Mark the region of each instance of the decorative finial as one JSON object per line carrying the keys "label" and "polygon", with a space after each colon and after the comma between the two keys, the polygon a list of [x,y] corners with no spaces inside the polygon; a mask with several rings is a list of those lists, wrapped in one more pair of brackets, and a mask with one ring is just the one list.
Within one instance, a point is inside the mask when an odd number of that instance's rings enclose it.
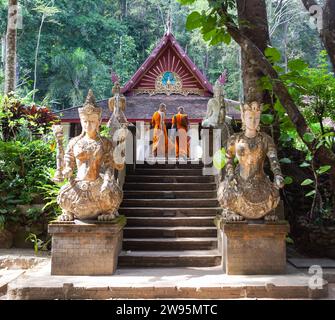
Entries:
{"label": "decorative finial", "polygon": [[96,104],[96,100],[92,89],[89,89],[87,97],[85,103],[85,105],[91,105],[95,106]]}
{"label": "decorative finial", "polygon": [[120,95],[121,91],[121,87],[119,81],[115,81],[114,85],[112,89],[112,94],[115,95]]}
{"label": "decorative finial", "polygon": [[112,69],[111,74],[111,79],[114,84],[117,82],[119,82],[119,77],[116,72],[115,73]]}
{"label": "decorative finial", "polygon": [[169,6],[170,4],[169,8],[167,20],[167,35],[172,34],[172,22],[171,7],[171,1],[169,1]]}
{"label": "decorative finial", "polygon": [[79,116],[86,115],[97,114],[100,118],[102,114],[102,110],[101,108],[97,106],[96,100],[93,92],[91,88],[89,91],[85,102],[83,108],[78,108]]}
{"label": "decorative finial", "polygon": [[227,83],[228,79],[228,77],[227,70],[224,70],[224,71],[220,76],[218,79],[219,84],[223,86],[224,85]]}

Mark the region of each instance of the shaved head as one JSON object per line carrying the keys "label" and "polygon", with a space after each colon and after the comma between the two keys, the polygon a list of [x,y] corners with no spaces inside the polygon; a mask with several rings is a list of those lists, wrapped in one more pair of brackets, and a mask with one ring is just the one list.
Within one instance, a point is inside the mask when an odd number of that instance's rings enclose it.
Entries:
{"label": "shaved head", "polygon": [[162,111],[166,111],[166,105],[163,103],[159,105],[159,110]]}

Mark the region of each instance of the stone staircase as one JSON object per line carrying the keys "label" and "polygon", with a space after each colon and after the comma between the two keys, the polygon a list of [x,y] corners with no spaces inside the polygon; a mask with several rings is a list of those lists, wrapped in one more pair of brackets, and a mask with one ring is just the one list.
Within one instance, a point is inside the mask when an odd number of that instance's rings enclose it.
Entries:
{"label": "stone staircase", "polygon": [[152,166],[148,164],[138,165],[135,171],[128,172],[124,186],[124,199],[119,212],[127,217],[127,224],[124,230],[123,250],[119,257],[119,267],[209,267],[221,264],[221,256],[217,248],[217,232],[214,223],[214,218],[220,210],[216,197],[216,184],[213,176],[202,176],[202,164],[157,164]]}

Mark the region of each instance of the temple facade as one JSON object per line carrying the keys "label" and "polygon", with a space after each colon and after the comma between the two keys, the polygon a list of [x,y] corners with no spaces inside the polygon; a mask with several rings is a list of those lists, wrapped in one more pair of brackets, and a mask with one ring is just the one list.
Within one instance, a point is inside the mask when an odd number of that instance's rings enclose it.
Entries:
{"label": "temple facade", "polygon": [[[125,115],[129,122],[134,123],[142,121],[149,125],[153,114],[157,109],[160,103],[165,103],[167,107],[168,128],[174,114],[176,113],[179,106],[183,106],[185,111],[188,115],[191,127],[200,129],[200,124],[206,114],[208,100],[213,97],[213,87],[206,77],[192,61],[185,52],[171,32],[168,30],[159,43],[142,65],[129,80],[122,89],[121,92],[126,98],[126,106]],[[81,129],[78,113],[79,106],[61,110],[59,114],[67,136],[72,137],[80,133]],[[240,103],[226,99],[227,111],[227,116],[234,118],[239,118],[239,110],[235,109]],[[107,122],[110,117],[110,112],[108,106],[108,99],[98,101],[98,105],[103,108],[103,122]]]}

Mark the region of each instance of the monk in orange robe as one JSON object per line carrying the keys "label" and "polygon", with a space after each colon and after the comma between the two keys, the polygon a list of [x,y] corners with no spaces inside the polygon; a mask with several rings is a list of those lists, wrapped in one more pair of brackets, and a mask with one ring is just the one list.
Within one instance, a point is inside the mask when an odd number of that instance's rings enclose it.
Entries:
{"label": "monk in orange robe", "polygon": [[167,131],[165,123],[166,113],[166,105],[164,104],[160,104],[159,109],[159,110],[154,113],[152,119],[151,123],[153,128],[154,128],[153,139],[153,144],[152,148],[153,154],[155,157],[159,156],[164,158],[167,154],[168,150],[168,138]]}
{"label": "monk in orange robe", "polygon": [[187,132],[189,127],[189,123],[187,114],[185,114],[184,109],[183,107],[179,107],[178,110],[178,114],[174,115],[172,119],[172,128],[176,130],[177,132],[175,140],[175,148],[176,158],[182,158],[186,160],[189,156],[190,152],[190,146],[188,134]]}

